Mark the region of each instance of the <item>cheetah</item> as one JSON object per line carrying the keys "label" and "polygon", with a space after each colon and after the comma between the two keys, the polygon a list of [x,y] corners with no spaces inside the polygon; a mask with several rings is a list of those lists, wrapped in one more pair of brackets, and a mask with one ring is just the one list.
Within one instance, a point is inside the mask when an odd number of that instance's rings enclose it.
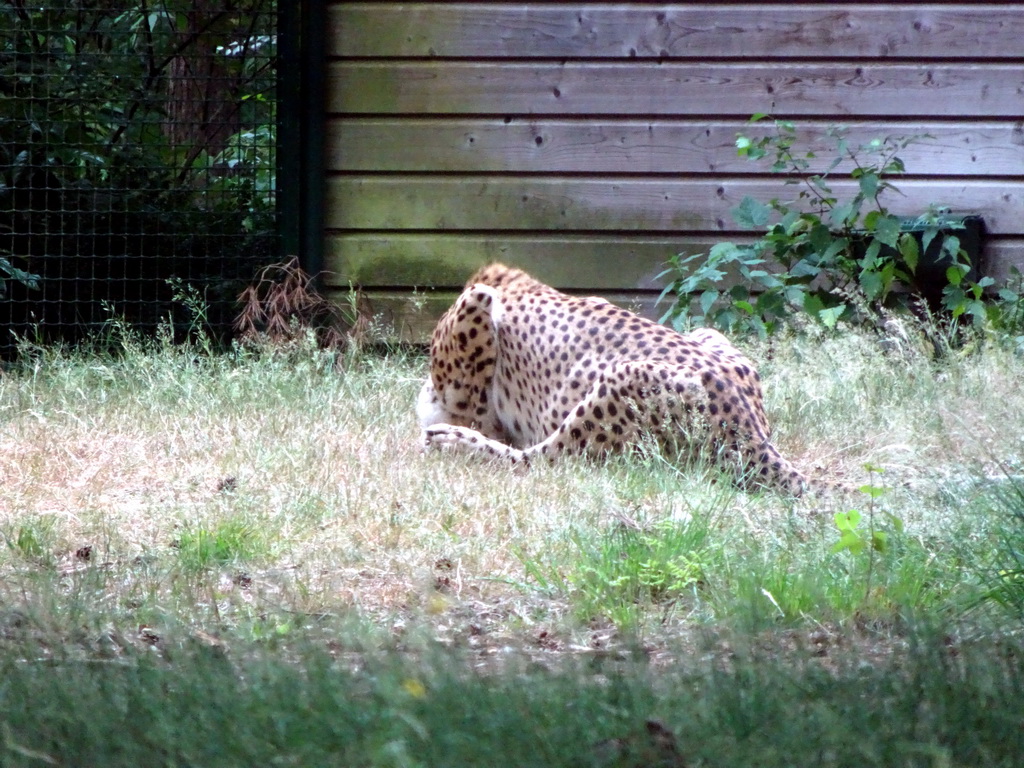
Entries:
{"label": "cheetah", "polygon": [[759,375],[751,361],[716,330],[702,329],[683,335],[599,298],[568,296],[518,270],[496,263],[479,269],[433,331],[430,352],[430,373],[419,394],[417,408],[426,448],[451,450],[517,462],[575,454],[601,456],[652,439],[665,450],[693,452],[705,448],[722,466],[734,469],[741,484],[763,486],[799,497],[809,486],[808,478],[783,457],[770,440]]}

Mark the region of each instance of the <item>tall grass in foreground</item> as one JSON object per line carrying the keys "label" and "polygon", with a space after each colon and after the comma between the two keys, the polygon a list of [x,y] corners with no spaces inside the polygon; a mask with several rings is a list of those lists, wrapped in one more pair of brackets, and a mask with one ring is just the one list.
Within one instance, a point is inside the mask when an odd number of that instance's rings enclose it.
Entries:
{"label": "tall grass in foreground", "polygon": [[1002,520],[991,560],[987,561],[981,575],[986,588],[981,597],[981,604],[994,604],[1024,627],[1024,482],[1014,481],[999,485],[991,491],[989,498],[994,512]]}
{"label": "tall grass in foreground", "polygon": [[7,766],[76,765],[258,766],[619,766],[833,768],[969,766],[1017,768],[1024,746],[1020,701],[1024,699],[1024,658],[1019,647],[950,645],[926,634],[873,664],[852,658],[827,667],[796,653],[738,650],[711,663],[691,661],[656,668],[633,660],[596,657],[564,661],[556,671],[507,660],[500,671],[470,672],[450,653],[427,652],[404,657],[363,653],[355,664],[343,653],[307,648],[286,659],[258,647],[225,649],[193,642],[163,655],[142,652],[113,659],[0,660],[0,763]]}

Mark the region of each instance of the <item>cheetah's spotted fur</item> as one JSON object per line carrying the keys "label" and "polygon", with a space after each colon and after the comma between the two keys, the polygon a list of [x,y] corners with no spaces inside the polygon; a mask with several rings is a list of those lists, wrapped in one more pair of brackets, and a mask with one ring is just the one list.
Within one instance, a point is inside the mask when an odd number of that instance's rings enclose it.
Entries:
{"label": "cheetah's spotted fur", "polygon": [[759,375],[750,361],[715,330],[702,329],[684,336],[600,299],[568,296],[518,270],[494,263],[475,273],[454,305],[442,316],[431,339],[431,372],[421,391],[417,408],[427,448],[444,448],[519,461],[568,453],[599,455],[651,437],[672,450],[709,445],[725,463],[739,468],[743,477],[799,496],[808,481],[771,443],[763,406]]}

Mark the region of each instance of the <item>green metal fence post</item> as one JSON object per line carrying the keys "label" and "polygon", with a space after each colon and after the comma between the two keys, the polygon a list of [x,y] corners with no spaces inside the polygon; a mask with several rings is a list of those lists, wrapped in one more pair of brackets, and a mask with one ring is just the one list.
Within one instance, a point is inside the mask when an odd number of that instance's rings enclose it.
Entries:
{"label": "green metal fence post", "polygon": [[301,113],[300,27],[301,2],[279,2],[277,40],[277,124],[276,183],[277,223],[280,236],[281,262],[300,254],[301,230]]}
{"label": "green metal fence post", "polygon": [[279,11],[278,44],[279,65],[278,160],[277,175],[278,211],[283,260],[297,255],[304,270],[310,275],[319,276],[323,269],[324,177],[324,159],[326,24],[326,0],[302,0],[294,2],[282,2]]}
{"label": "green metal fence post", "polygon": [[303,140],[302,145],[303,158],[302,179],[304,186],[301,215],[303,219],[300,252],[304,270],[319,281],[324,267],[324,224],[325,176],[324,168],[325,130],[326,55],[327,29],[326,0],[307,0],[303,3],[302,26],[302,51],[303,101],[301,115]]}

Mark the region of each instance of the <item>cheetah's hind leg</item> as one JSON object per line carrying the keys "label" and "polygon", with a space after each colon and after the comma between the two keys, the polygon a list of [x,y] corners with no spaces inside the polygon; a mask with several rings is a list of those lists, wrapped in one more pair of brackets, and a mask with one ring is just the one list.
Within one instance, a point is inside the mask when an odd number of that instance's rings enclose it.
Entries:
{"label": "cheetah's hind leg", "polygon": [[567,411],[560,424],[543,440],[521,451],[522,457],[528,461],[540,456],[552,461],[565,454],[597,457],[639,446],[642,440],[649,438],[662,445],[678,445],[706,439],[706,422],[703,416],[708,399],[699,379],[685,372],[658,363],[629,361],[616,363],[599,373],[590,385]]}

